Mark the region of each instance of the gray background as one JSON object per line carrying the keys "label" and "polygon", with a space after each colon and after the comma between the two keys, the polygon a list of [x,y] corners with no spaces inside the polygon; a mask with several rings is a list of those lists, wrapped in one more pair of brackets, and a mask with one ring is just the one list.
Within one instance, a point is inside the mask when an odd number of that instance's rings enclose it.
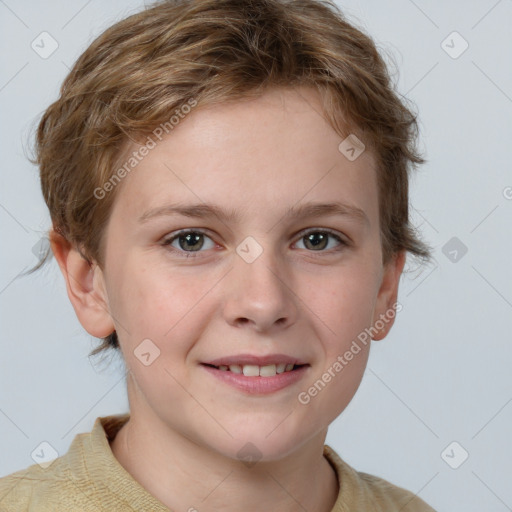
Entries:
{"label": "gray background", "polygon": [[[399,91],[413,101],[420,114],[421,148],[428,160],[411,183],[414,222],[435,249],[433,265],[420,269],[409,264],[398,295],[403,307],[388,338],[373,344],[368,367],[359,391],[344,413],[331,425],[327,441],[350,465],[416,492],[439,511],[512,511],[512,444],[509,439],[512,414],[510,323],[512,316],[512,275],[511,264],[512,174],[509,154],[512,137],[512,4],[511,0],[434,2],[425,0],[353,1],[338,2],[351,21],[372,35],[381,50],[392,56],[398,67],[395,73]],[[1,355],[0,362],[0,477],[35,463],[30,454],[43,441],[49,442],[62,456],[77,433],[90,431],[96,417],[128,410],[121,360],[90,361],[87,356],[96,342],[80,325],[67,296],[63,279],[54,259],[46,269],[26,278],[16,276],[38,261],[33,249],[49,226],[49,216],[39,188],[37,169],[26,160],[26,142],[42,111],[54,100],[68,69],[93,38],[117,20],[142,8],[142,1],[57,1],[45,2],[0,0],[1,73],[0,77],[1,145],[0,225],[2,242],[0,273]],[[44,60],[30,46],[42,31],[48,31],[60,46]],[[451,33],[456,30],[470,46],[459,56],[463,40]]]}

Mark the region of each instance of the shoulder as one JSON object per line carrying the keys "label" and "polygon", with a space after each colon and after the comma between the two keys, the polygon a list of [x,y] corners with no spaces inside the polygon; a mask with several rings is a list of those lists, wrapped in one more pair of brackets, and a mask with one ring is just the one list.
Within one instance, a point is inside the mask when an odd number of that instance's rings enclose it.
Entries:
{"label": "shoulder", "polygon": [[361,472],[356,472],[359,478],[370,494],[376,505],[381,506],[376,510],[383,511],[399,510],[402,512],[436,512],[433,508],[415,494],[401,487],[395,485],[377,476]]}
{"label": "shoulder", "polygon": [[29,469],[21,470],[1,478],[0,479],[0,510],[15,511],[27,510],[30,491],[27,494],[27,484],[30,478]]}
{"label": "shoulder", "polygon": [[58,510],[89,512],[105,510],[101,503],[105,496],[110,497],[103,477],[97,476],[98,468],[103,469],[107,476],[111,475],[108,454],[109,447],[105,425],[110,429],[117,428],[126,420],[126,415],[97,418],[92,431],[77,434],[66,453],[50,461],[39,464],[34,464],[24,469],[10,474],[0,479],[0,512],[54,512]]}
{"label": "shoulder", "polygon": [[37,464],[32,465],[27,468],[8,475],[0,479],[0,510],[9,512],[36,511],[44,512],[56,509],[57,502],[53,499],[59,496],[59,505],[69,502],[70,488],[74,485],[64,456],[56,459],[50,465],[45,468]]}
{"label": "shoulder", "polygon": [[351,510],[381,512],[418,512],[437,512],[415,494],[374,475],[357,471],[348,464],[329,446],[324,445],[324,454],[335,470],[337,475],[340,489],[336,506],[333,511]]}

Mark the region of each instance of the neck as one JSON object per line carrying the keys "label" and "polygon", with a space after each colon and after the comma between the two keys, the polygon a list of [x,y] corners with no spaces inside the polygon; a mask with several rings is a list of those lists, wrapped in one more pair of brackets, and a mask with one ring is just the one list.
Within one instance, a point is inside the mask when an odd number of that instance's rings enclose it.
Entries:
{"label": "neck", "polygon": [[223,455],[171,429],[147,410],[134,409],[131,402],[131,418],[120,430],[111,444],[113,454],[126,471],[152,495],[171,510],[196,511],[221,510],[228,512],[243,510],[249,512],[268,509],[289,512],[312,510],[320,512],[331,512],[336,501],[339,489],[336,473],[322,453],[327,429],[305,443],[297,450],[279,460],[259,461],[251,466]]}

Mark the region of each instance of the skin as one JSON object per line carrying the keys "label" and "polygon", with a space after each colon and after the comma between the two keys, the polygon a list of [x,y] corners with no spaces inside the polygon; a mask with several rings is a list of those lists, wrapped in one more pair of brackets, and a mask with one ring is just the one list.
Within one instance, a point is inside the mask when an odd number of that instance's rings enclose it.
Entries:
{"label": "skin", "polygon": [[[366,367],[370,342],[306,406],[298,402],[298,393],[305,391],[347,350],[360,332],[371,326],[395,304],[406,254],[398,252],[385,267],[382,263],[376,172],[373,155],[367,150],[351,162],[337,149],[342,139],[321,115],[320,97],[310,88],[271,90],[259,98],[205,108],[197,107],[126,176],[119,188],[106,232],[106,258],[104,268],[88,265],[78,252],[54,232],[51,245],[67,283],[67,292],[82,326],[93,336],[102,338],[116,329],[126,366],[131,418],[111,444],[115,458],[139,483],[170,509],[210,511],[302,510],[331,511],[339,491],[335,472],[322,454],[328,426],[345,408],[357,390]],[[311,364],[301,381],[271,395],[250,395],[224,384],[204,370],[199,363],[239,353],[293,355]],[[139,224],[138,219],[146,210],[179,201],[185,203],[207,202],[240,212],[239,221],[222,222],[214,218],[160,217]],[[308,202],[342,201],[365,211],[367,224],[345,216],[283,219],[286,208]],[[194,253],[186,242],[175,239],[171,247],[161,243],[184,227],[206,230]],[[308,243],[302,230],[330,228],[350,244],[345,246],[331,236],[317,248]],[[236,247],[249,235],[262,247],[263,253],[250,264],[237,254]],[[142,340],[150,338],[161,354],[147,367],[133,353]],[[237,458],[237,452],[249,441],[258,448],[262,459],[249,468]],[[393,323],[391,319],[373,339],[384,339]],[[188,251],[198,257],[179,257]]]}

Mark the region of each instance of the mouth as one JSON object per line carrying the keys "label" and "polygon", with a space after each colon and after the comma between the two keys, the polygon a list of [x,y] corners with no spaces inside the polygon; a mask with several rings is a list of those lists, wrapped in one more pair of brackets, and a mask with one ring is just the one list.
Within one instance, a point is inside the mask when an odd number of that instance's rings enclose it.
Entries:
{"label": "mouth", "polygon": [[273,354],[259,355],[246,353],[222,357],[199,363],[202,368],[219,382],[251,395],[267,395],[294,386],[308,374],[312,365],[296,357],[284,354]]}
{"label": "mouth", "polygon": [[264,378],[273,377],[277,375],[296,371],[303,367],[310,365],[306,364],[284,363],[277,363],[262,365],[262,366],[254,364],[242,364],[216,365],[209,363],[201,363],[202,365],[225,372],[229,372],[247,377],[262,377]]}
{"label": "mouth", "polygon": [[239,364],[237,363],[225,364],[201,363],[201,367],[217,381],[250,395],[257,396],[263,396],[296,386],[308,373],[310,366],[309,364],[294,363],[270,363],[266,362],[262,365],[252,364]]}

